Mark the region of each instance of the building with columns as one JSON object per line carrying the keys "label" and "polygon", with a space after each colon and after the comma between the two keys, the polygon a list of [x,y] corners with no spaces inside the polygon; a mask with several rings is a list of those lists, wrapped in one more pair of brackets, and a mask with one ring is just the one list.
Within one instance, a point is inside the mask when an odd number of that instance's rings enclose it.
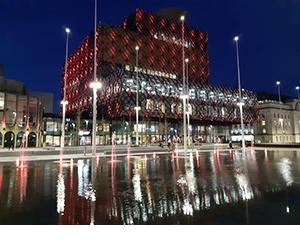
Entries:
{"label": "building with columns", "polygon": [[0,148],[9,148],[30,147],[37,147],[41,145],[43,106],[37,95],[30,95],[25,85],[19,81],[7,79],[4,76],[4,66],[0,64]]}
{"label": "building with columns", "polygon": [[300,143],[300,100],[296,99],[289,99],[284,102],[282,102],[271,100],[267,100],[259,101],[258,109],[259,117],[257,124],[256,123],[255,139],[257,143],[264,143],[285,144]]}

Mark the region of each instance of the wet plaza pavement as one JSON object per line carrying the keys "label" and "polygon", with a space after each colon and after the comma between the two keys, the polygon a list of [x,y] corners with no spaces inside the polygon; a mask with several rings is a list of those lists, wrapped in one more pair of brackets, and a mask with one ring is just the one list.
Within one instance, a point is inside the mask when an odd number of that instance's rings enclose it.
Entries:
{"label": "wet plaza pavement", "polygon": [[300,224],[300,151],[262,150],[248,149],[244,152],[238,150],[226,151],[216,150],[191,154],[187,159],[179,155],[169,154],[151,154],[120,156],[115,155],[102,157],[95,159],[76,159],[57,161],[30,161],[18,166],[14,163],[0,163],[0,224],[240,224]]}

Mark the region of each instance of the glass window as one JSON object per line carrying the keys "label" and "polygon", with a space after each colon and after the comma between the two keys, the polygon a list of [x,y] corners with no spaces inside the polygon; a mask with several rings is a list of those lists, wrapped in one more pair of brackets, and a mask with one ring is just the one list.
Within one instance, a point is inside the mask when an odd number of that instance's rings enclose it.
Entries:
{"label": "glass window", "polygon": [[11,94],[7,94],[6,107],[6,122],[7,126],[11,127],[15,125],[16,119],[16,95]]}
{"label": "glass window", "polygon": [[[175,113],[176,105],[174,102],[171,106],[171,112],[174,113]],[[300,124],[300,119],[299,122]]]}
{"label": "glass window", "polygon": [[57,132],[58,130],[58,126],[57,122],[51,121],[47,121],[46,124],[46,131],[49,132]]}
{"label": "glass window", "polygon": [[0,111],[0,125],[2,128],[3,123],[2,125],[4,115],[3,111]]}
{"label": "glass window", "polygon": [[149,99],[147,99],[146,102],[146,109],[148,110],[152,110],[153,108],[153,101]]}
{"label": "glass window", "polygon": [[4,110],[4,106],[5,102],[3,101],[5,101],[5,97],[4,93],[1,93],[0,91],[0,110]]}
{"label": "glass window", "polygon": [[29,99],[29,119],[30,127],[35,127],[37,124],[37,98],[31,97]]}
{"label": "glass window", "polygon": [[165,113],[165,104],[163,102],[159,102],[158,107],[159,110],[163,113]]}
{"label": "glass window", "polygon": [[183,107],[182,103],[178,103],[177,108],[177,113],[181,114],[183,111]]}
{"label": "glass window", "polygon": [[18,96],[17,118],[17,122],[19,127],[24,127],[26,126],[27,108],[27,97],[25,96]]}
{"label": "glass window", "polygon": [[2,145],[2,133],[0,131],[0,148]]}

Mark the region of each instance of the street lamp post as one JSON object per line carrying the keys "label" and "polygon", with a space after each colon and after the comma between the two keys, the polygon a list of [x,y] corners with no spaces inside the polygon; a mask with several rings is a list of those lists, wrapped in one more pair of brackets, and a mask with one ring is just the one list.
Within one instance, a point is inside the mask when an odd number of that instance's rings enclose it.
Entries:
{"label": "street lamp post", "polygon": [[239,50],[239,37],[237,36],[233,38],[236,44],[236,53],[237,67],[238,79],[239,97],[239,104],[238,102],[240,109],[241,126],[242,144],[242,148],[245,149],[245,142],[244,129],[243,112],[243,101],[241,87],[240,67]]}
{"label": "street lamp post", "polygon": [[99,90],[102,86],[101,81],[100,83],[97,79],[97,0],[95,0],[95,5],[94,12],[95,10],[94,17],[94,73],[93,81],[90,85],[90,87],[93,91],[93,116],[92,135],[92,155],[95,156],[96,156],[96,130],[97,110],[97,90]]}
{"label": "street lamp post", "polygon": [[186,90],[185,71],[185,45],[184,30],[184,26],[185,16],[181,16],[180,19],[182,23],[182,57],[183,75],[183,92],[182,96],[183,102],[183,119],[184,145],[184,155],[186,158],[187,150],[187,136],[186,131],[187,133],[186,122],[186,103],[187,97]]}
{"label": "street lamp post", "polygon": [[69,36],[71,32],[72,31],[68,28],[65,29],[66,35],[66,49],[65,62],[64,79],[63,96],[63,100],[61,101],[62,107],[62,120],[61,129],[62,133],[61,138],[61,147],[63,148],[65,145],[65,129],[66,111],[66,106],[68,103],[68,101],[66,99],[66,88],[67,78],[68,60],[69,42]]}
{"label": "street lamp post", "polygon": [[138,147],[139,143],[139,124],[139,109],[140,111],[139,102],[139,68],[138,70],[139,64],[139,46],[137,46],[135,47],[136,55],[136,108],[135,106],[136,114],[136,144]]}
{"label": "street lamp post", "polygon": [[297,92],[297,98],[300,99],[299,96],[300,98],[299,94],[299,91],[300,87],[299,86],[295,86],[297,87],[295,88]]}
{"label": "street lamp post", "polygon": [[189,96],[190,98],[189,91],[189,66],[188,68],[189,59],[187,58],[185,59],[186,67],[186,81],[187,97],[187,114],[186,112],[187,116],[187,137],[189,147],[191,144],[190,131],[191,133],[190,128],[190,120],[191,110],[191,106],[189,102]]}
{"label": "street lamp post", "polygon": [[281,102],[281,98],[280,87],[281,82],[279,81],[277,81],[276,84],[278,88],[278,96],[279,102]]}

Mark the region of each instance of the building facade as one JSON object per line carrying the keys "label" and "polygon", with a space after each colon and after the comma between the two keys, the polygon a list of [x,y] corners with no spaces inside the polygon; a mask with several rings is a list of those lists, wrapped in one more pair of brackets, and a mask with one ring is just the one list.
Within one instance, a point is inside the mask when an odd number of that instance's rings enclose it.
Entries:
{"label": "building facade", "polygon": [[0,148],[8,148],[31,147],[36,147],[41,145],[40,143],[42,123],[43,106],[39,99],[34,96],[28,95],[27,90],[23,83],[18,81],[6,79],[4,77],[4,71],[3,66],[0,65],[0,120],[1,124],[0,129]]}
{"label": "building facade", "polygon": [[[103,87],[98,93],[97,103],[98,111],[97,140],[99,144],[105,144],[110,142],[112,133],[116,134],[118,142],[126,143],[130,140],[135,141],[135,130],[139,130],[140,142],[151,142],[163,140],[172,132],[182,136],[183,105],[180,96],[183,91],[183,63],[182,50],[184,46],[185,57],[189,59],[186,69],[186,82],[189,91],[190,125],[189,129],[194,140],[213,142],[223,139],[230,140],[231,126],[240,122],[238,107],[238,89],[214,85],[209,82],[208,37],[207,33],[191,27],[186,22],[183,27],[179,15],[171,17],[161,14],[149,13],[137,8],[137,10],[116,27],[100,24],[97,28],[97,78],[103,82]],[[79,46],[68,58],[67,82],[66,87],[68,104],[67,109],[67,115],[76,117],[78,134],[83,133],[82,120],[84,116],[90,119],[92,112],[92,92],[89,86],[93,78],[93,58],[94,54],[93,33],[82,41]],[[255,93],[247,90],[243,91],[245,123],[255,123],[257,116],[256,110],[257,98]],[[135,125],[135,117],[136,95],[137,90],[139,94],[139,104],[141,108],[138,129]],[[139,45],[138,68],[135,47]],[[62,91],[64,85],[62,76]],[[184,41],[181,37],[184,32]],[[139,76],[137,85],[137,72]]]}
{"label": "building facade", "polygon": [[289,144],[294,143],[300,143],[300,100],[292,99],[285,102],[285,103],[272,100],[259,101],[258,111],[259,115],[259,119],[256,126],[255,137],[256,142],[261,143]]}

